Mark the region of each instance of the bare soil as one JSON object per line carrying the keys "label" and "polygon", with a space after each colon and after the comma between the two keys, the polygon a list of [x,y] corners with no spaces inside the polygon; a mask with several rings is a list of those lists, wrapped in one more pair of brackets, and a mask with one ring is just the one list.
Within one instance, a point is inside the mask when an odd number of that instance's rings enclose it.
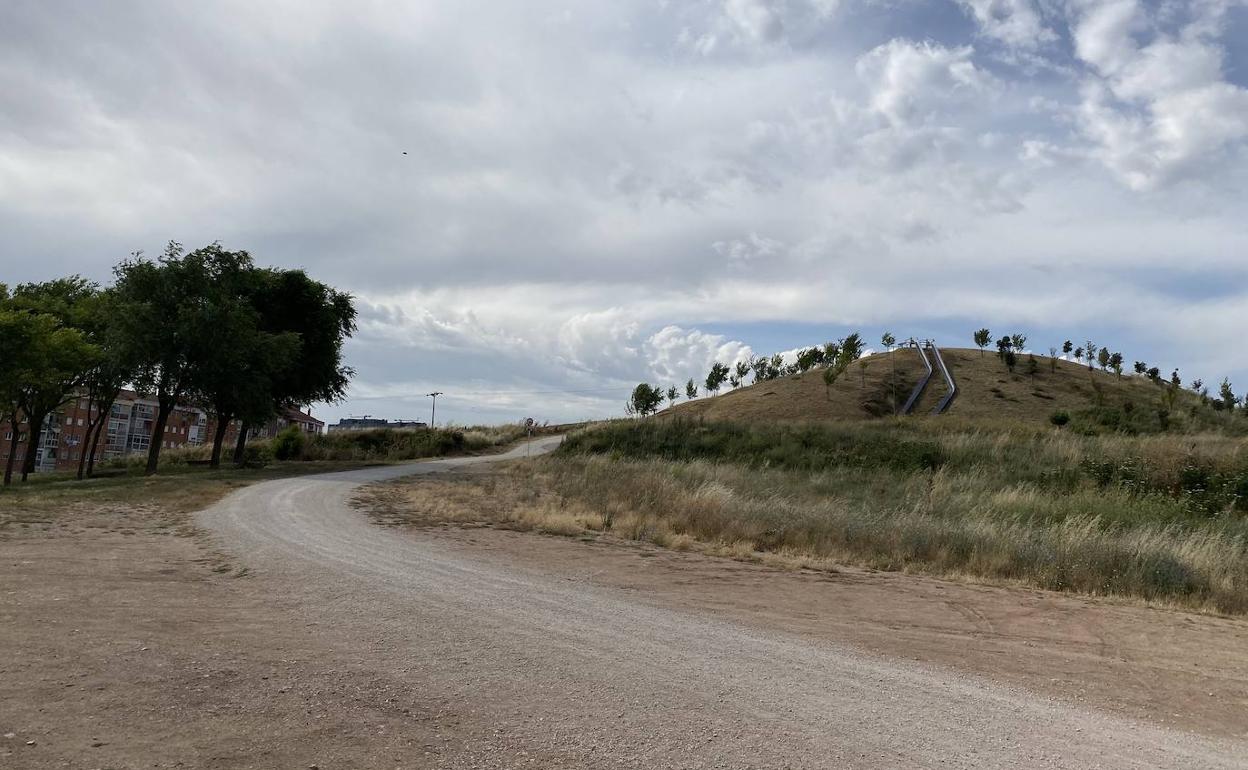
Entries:
{"label": "bare soil", "polygon": [[[892,574],[795,572],[608,540],[590,542],[477,527],[381,528],[339,505],[370,472],[359,472],[347,482],[276,481],[242,490],[193,523],[149,510],[124,527],[26,527],[0,535],[0,767],[196,767],[826,767],[931,764],[1071,766],[1101,750],[1092,738],[1121,730],[1234,767],[1248,737],[1248,622],[1111,604],[1036,591],[990,588]],[[828,676],[833,661],[857,661],[847,672],[872,678],[869,685],[843,678],[821,707],[841,716],[856,703],[864,716],[815,754],[804,741],[823,715],[802,710],[811,697],[798,683]],[[989,690],[998,709],[970,727],[947,699],[920,725],[893,716],[925,703],[893,702],[898,692],[925,692],[932,682],[947,683],[947,697],[975,701]],[[1038,726],[1034,745],[1012,739],[1012,720],[1037,705],[1047,724],[1072,724],[1061,747]],[[915,743],[931,742],[921,763],[904,746],[871,744],[876,711],[890,730],[912,729]],[[331,522],[360,543],[346,558],[345,544],[318,530],[297,531]],[[592,634],[618,621],[635,629],[598,647]],[[829,656],[809,671],[787,668],[811,652]],[[794,712],[777,712],[775,690],[791,693]],[[757,679],[768,663],[759,650],[777,655],[774,674]],[[982,746],[965,745],[964,729],[983,734]],[[1112,751],[1101,756],[1108,766],[1130,764]],[[279,549],[274,538],[290,536],[291,549]],[[595,611],[582,619],[581,596]],[[573,626],[551,626],[563,614]],[[695,629],[698,645],[683,650]]]}

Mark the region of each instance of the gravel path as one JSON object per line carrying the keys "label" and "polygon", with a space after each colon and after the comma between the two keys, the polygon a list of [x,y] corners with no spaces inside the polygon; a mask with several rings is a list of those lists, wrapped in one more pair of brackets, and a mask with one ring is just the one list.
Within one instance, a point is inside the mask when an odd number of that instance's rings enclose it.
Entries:
{"label": "gravel path", "polygon": [[[831,768],[864,767],[1248,767],[1248,744],[1185,733],[998,686],[948,669],[871,657],[846,646],[751,629],[705,614],[676,611],[647,603],[644,596],[550,576],[537,569],[501,564],[372,524],[347,502],[360,483],[523,456],[524,448],[502,456],[448,460],[275,481],[244,488],[197,518],[268,590],[295,602],[329,642],[344,649],[367,649],[412,687],[453,704],[456,717],[442,742],[429,745],[429,767]],[[559,439],[541,439],[530,451],[550,449]]]}

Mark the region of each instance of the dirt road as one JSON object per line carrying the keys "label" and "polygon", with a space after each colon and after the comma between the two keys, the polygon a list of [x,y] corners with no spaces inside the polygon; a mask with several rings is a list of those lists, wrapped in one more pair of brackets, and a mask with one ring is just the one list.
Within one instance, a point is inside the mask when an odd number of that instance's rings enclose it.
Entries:
{"label": "dirt road", "polygon": [[477,458],[271,482],[242,490],[199,516],[199,523],[252,570],[252,577],[316,623],[319,640],[341,649],[364,649],[391,662],[404,682],[440,703],[455,704],[456,719],[426,748],[425,764],[437,767],[596,767],[681,768],[995,766],[1075,767],[1244,767],[1248,762],[1248,743],[1178,730],[990,683],[950,668],[875,657],[852,647],[733,621],[715,614],[660,606],[625,592],[542,572],[541,566],[493,563],[485,556],[375,526],[346,503],[360,483],[407,473],[432,473],[484,460]]}

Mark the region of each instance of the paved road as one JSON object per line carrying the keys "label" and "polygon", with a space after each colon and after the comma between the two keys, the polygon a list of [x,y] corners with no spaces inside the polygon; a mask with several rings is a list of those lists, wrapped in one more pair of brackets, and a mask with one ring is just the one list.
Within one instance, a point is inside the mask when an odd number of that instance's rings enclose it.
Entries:
{"label": "paved road", "polygon": [[[374,525],[346,502],[361,483],[524,455],[523,449],[499,457],[459,459],[275,481],[245,488],[200,515],[200,521],[271,590],[300,605],[333,644],[386,651],[392,676],[455,705],[456,723],[429,763],[437,767],[835,768],[860,767],[1248,767],[1248,745],[1172,731],[997,686],[947,669],[870,657],[852,648],[742,627],[713,617],[659,607],[627,592],[586,585],[423,541],[419,536]],[[558,439],[542,439],[531,450],[550,449]]]}

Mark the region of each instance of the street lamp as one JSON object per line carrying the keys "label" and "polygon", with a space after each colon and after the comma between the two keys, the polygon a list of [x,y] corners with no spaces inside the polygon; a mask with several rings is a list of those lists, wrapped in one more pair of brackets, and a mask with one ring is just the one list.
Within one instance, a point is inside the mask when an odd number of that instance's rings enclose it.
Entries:
{"label": "street lamp", "polygon": [[436,398],[444,393],[436,391],[426,395],[433,399],[432,406],[430,426],[430,431],[434,428],[436,421]]}

